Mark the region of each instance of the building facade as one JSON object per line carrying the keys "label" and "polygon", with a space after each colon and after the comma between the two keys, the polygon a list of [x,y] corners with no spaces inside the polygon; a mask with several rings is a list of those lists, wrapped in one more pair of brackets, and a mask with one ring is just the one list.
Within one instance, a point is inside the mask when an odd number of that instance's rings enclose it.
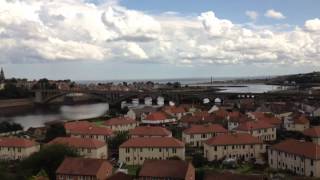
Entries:
{"label": "building facade", "polygon": [[0,159],[5,160],[20,160],[28,157],[32,154],[39,151],[40,149],[40,145],[37,143],[33,141],[26,139],[19,138],[15,138],[1,137],[0,140]]}
{"label": "building facade", "polygon": [[138,126],[140,127],[136,127],[136,128],[129,131],[129,134],[131,138],[142,137],[172,137],[172,132],[167,129],[163,127],[157,126]]}
{"label": "building facade", "polygon": [[139,126],[139,123],[135,120],[128,117],[120,117],[116,118],[113,118],[109,120],[105,121],[103,125],[108,128],[112,130],[112,131],[119,132],[128,131],[135,128],[135,127]]}
{"label": "building facade", "polygon": [[255,121],[249,121],[241,123],[235,130],[238,133],[246,133],[258,138],[263,141],[272,141],[276,140],[277,136],[276,135],[276,126],[273,125],[267,122],[254,120]]}

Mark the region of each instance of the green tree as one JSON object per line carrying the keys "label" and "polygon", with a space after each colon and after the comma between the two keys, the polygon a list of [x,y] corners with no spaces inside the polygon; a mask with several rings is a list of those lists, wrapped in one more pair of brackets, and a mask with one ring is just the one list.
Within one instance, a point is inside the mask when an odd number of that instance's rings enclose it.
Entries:
{"label": "green tree", "polygon": [[38,173],[42,170],[44,170],[47,175],[48,175],[50,179],[56,179],[55,176],[55,172],[66,156],[67,157],[75,157],[79,156],[75,149],[72,148],[68,146],[59,144],[55,144],[53,145],[47,145],[38,152],[35,153],[30,156],[21,162],[19,167],[18,170],[18,175],[20,179],[26,179],[30,178]]}
{"label": "green tree", "polygon": [[204,158],[202,154],[198,153],[194,154],[192,159],[192,163],[196,168],[204,166],[205,162],[206,164],[206,159]]}
{"label": "green tree", "polygon": [[21,125],[13,122],[14,123],[10,123],[6,121],[5,122],[1,122],[0,125],[0,133],[8,132],[12,131],[16,131],[24,129],[23,128]]}
{"label": "green tree", "polygon": [[113,150],[117,150],[121,144],[128,140],[129,138],[129,134],[126,130],[125,132],[120,132],[115,135],[117,136],[115,136],[111,139],[108,141],[108,147]]}
{"label": "green tree", "polygon": [[50,125],[48,129],[47,129],[45,141],[48,142],[52,140],[57,137],[65,137],[66,135],[66,131],[63,124],[61,123],[56,123],[51,125]]}

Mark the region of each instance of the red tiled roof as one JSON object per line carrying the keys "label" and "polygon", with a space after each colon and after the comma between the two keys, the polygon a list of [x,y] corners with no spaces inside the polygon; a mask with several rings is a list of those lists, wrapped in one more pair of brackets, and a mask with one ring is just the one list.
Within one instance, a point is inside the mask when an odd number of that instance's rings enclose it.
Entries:
{"label": "red tiled roof", "polygon": [[211,138],[204,142],[209,145],[221,145],[246,144],[260,144],[264,143],[257,138],[258,137],[253,137],[252,135],[248,134],[223,134]]}
{"label": "red tiled roof", "polygon": [[154,112],[149,114],[145,119],[148,120],[164,120],[168,118],[166,114],[162,112],[158,111],[159,112]]}
{"label": "red tiled roof", "polygon": [[183,107],[179,106],[178,107],[174,106],[167,106],[162,109],[166,112],[175,114],[180,113],[185,113],[185,109]]}
{"label": "red tiled roof", "polygon": [[184,129],[184,133],[189,134],[194,134],[211,133],[227,133],[227,130],[222,126],[218,124],[210,124],[208,125],[193,125],[189,128],[185,130]]}
{"label": "red tiled roof", "polygon": [[213,115],[214,113],[217,117],[222,118],[226,118],[228,115],[228,111],[225,110],[220,108],[218,111],[213,112]]}
{"label": "red tiled roof", "polygon": [[0,137],[0,147],[21,147],[25,148],[30,147],[37,145],[39,144],[35,142],[27,139],[12,137],[14,138],[6,137]]}
{"label": "red tiled roof", "polygon": [[230,119],[238,119],[243,115],[238,111],[232,111],[234,112],[229,112],[228,115]]}
{"label": "red tiled roof", "polygon": [[274,128],[274,125],[271,124],[264,121],[248,121],[246,122],[240,123],[240,125],[235,129],[237,130],[244,131],[248,131],[252,130],[259,129]]}
{"label": "red tiled roof", "polygon": [[106,145],[106,143],[95,139],[82,138],[72,137],[58,137],[47,143],[50,144],[62,144],[70,146],[77,148],[87,148],[94,149],[102,147]]}
{"label": "red tiled roof", "polygon": [[136,121],[135,120],[128,117],[120,117],[116,118],[113,118],[108,120],[104,122],[104,125],[108,126],[117,125],[123,125],[136,123]]}
{"label": "red tiled roof", "polygon": [[264,117],[257,120],[262,121],[264,121],[273,125],[274,125],[278,126],[282,124],[282,120],[274,116],[269,117],[267,116]]}
{"label": "red tiled roof", "polygon": [[304,134],[304,135],[312,137],[320,137],[320,126],[316,126],[318,127],[315,127],[307,129],[303,132]]}
{"label": "red tiled roof", "polygon": [[213,122],[219,119],[218,117],[213,114],[208,114],[210,113],[204,111],[202,112],[198,112],[193,115],[187,115],[182,117],[180,121],[186,123],[200,123]]}
{"label": "red tiled roof", "polygon": [[165,128],[157,126],[139,126],[134,129],[130,130],[129,133],[130,135],[143,136],[167,136],[171,135],[171,132]]}
{"label": "red tiled roof", "polygon": [[302,115],[296,118],[294,118],[294,122],[297,124],[305,124],[309,123],[309,120],[304,116]]}
{"label": "red tiled roof", "polygon": [[120,145],[120,148],[131,147],[173,147],[182,148],[184,147],[184,143],[177,139],[170,137],[138,137],[136,138],[132,138]]}
{"label": "red tiled roof", "polygon": [[129,175],[122,172],[118,172],[116,173],[110,177],[106,179],[109,180],[132,180],[133,178]]}
{"label": "red tiled roof", "polygon": [[289,139],[272,146],[271,149],[280,151],[293,154],[310,158],[315,159],[320,159],[320,145],[310,142],[303,142],[292,139]]}
{"label": "red tiled roof", "polygon": [[111,164],[105,160],[100,159],[82,158],[76,158],[66,157],[62,163],[60,165],[56,171],[56,174],[73,175],[92,176],[96,176],[101,169],[102,167],[103,169],[103,173],[106,174],[111,174],[112,172],[112,168],[113,168]]}
{"label": "red tiled roof", "polygon": [[194,168],[190,168],[190,166],[193,167],[191,163],[185,161],[179,160],[145,160],[143,164],[139,173],[139,177],[162,178],[168,179],[185,179],[188,172],[188,170],[195,171]]}
{"label": "red tiled roof", "polygon": [[94,124],[90,123],[89,122],[85,123],[87,121],[82,122],[81,121],[77,122],[67,123],[65,125],[65,129],[69,131],[70,131],[71,134],[80,134],[97,135],[102,135],[111,136],[112,134],[112,130],[108,128],[104,127],[100,127]]}

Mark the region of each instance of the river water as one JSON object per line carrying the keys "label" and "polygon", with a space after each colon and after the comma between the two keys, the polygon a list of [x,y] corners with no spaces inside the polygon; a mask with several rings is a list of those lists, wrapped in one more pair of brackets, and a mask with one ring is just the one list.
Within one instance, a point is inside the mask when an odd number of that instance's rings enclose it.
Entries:
{"label": "river water", "polygon": [[[33,110],[29,112],[8,117],[0,117],[0,121],[6,121],[15,122],[20,124],[26,129],[33,127],[39,127],[43,126],[46,122],[55,121],[59,121],[76,120],[93,118],[102,116],[109,108],[108,103],[98,103],[96,104],[78,105],[68,106],[64,105],[53,109],[46,110],[40,109]],[[236,86],[231,84],[215,84],[214,86],[225,86],[218,88],[224,89],[220,92],[235,92],[244,93],[249,92],[256,93],[260,93],[282,89],[278,86],[259,84],[237,84]],[[200,86],[213,86],[209,84],[208,84],[204,84]]]}

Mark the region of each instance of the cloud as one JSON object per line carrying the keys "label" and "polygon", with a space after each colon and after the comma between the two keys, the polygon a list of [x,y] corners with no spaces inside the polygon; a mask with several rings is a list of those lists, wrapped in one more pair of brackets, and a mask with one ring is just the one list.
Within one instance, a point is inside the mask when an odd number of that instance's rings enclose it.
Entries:
{"label": "cloud", "polygon": [[307,64],[320,66],[320,33],[319,19],[306,20],[304,26],[289,29],[285,26],[265,26],[238,24],[220,17],[211,11],[201,13],[196,16],[187,16],[173,13],[149,14],[145,12],[128,9],[116,3],[104,3],[94,4],[83,1],[71,0],[40,1],[36,0],[20,1],[8,1],[0,0],[0,63],[20,63],[74,61],[120,61],[134,63],[153,63],[170,64],[174,66],[186,66],[190,67],[201,66],[213,66],[219,64],[239,65],[243,64],[283,66]]}
{"label": "cloud", "polygon": [[285,19],[286,18],[281,12],[277,11],[274,10],[274,9],[270,9],[266,11],[265,16],[266,17],[274,19],[279,19],[277,20],[281,19]]}
{"label": "cloud", "polygon": [[254,11],[247,11],[245,12],[246,16],[248,16],[251,20],[255,21],[258,17],[259,16],[258,12]]}

